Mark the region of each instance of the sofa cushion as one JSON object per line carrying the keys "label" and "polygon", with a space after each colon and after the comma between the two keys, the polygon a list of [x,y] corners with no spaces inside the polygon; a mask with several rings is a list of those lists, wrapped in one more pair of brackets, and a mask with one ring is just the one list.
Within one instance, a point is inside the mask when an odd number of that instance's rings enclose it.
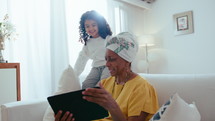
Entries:
{"label": "sofa cushion", "polygon": [[1,121],[42,121],[44,113],[48,106],[48,102],[44,99],[38,99],[34,100],[30,100],[20,101],[12,102],[4,104],[1,105],[2,120],[0,120]]}
{"label": "sofa cushion", "polygon": [[[62,74],[60,79],[59,82],[57,92],[56,90],[55,95],[58,94],[64,93],[77,90],[81,89],[80,83],[78,78],[74,72],[73,68],[69,65],[68,68],[66,68]],[[44,113],[43,121],[54,121],[54,113],[51,107],[49,106],[46,110],[45,115]]]}
{"label": "sofa cushion", "polygon": [[196,104],[187,104],[182,98],[181,99],[177,93],[176,93],[161,107],[158,111],[150,120],[151,121],[200,121],[201,117],[195,105]]}
{"label": "sofa cushion", "polygon": [[215,101],[215,74],[147,74],[142,73],[138,74],[140,75],[152,84],[156,90],[158,95],[158,98],[160,106],[164,104],[169,98],[171,95],[177,92],[180,96],[182,99],[186,100],[187,103],[191,103],[194,101],[201,115],[201,120],[204,121],[213,121],[214,119],[214,114],[215,106],[213,106]]}

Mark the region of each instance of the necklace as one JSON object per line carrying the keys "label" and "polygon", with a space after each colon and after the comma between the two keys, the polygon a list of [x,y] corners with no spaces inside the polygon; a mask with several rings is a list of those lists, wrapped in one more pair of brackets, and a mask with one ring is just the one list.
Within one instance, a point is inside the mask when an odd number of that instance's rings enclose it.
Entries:
{"label": "necklace", "polygon": [[129,72],[128,74],[128,72],[124,74],[126,75],[122,78],[122,75],[121,78],[116,76],[115,77],[115,81],[117,84],[124,85],[130,78],[132,74],[132,73]]}
{"label": "necklace", "polygon": [[120,81],[123,79],[119,80],[118,76],[117,78],[116,76],[115,79],[112,90],[112,95],[115,100],[117,100],[117,99],[120,95],[124,87],[124,86],[129,79],[130,79],[131,75],[131,73],[126,73],[125,79],[122,80],[126,80],[124,81]]}
{"label": "necklace", "polygon": [[115,100],[117,100],[124,88],[124,85],[126,84],[120,85],[116,85],[116,82],[114,82],[112,90],[112,95]]}

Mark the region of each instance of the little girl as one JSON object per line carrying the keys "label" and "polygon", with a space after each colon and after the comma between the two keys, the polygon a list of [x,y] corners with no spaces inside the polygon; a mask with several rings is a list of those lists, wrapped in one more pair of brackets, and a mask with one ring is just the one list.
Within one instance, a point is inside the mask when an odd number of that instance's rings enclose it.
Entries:
{"label": "little girl", "polygon": [[81,17],[79,29],[80,36],[80,40],[78,40],[85,44],[84,45],[81,51],[80,51],[78,59],[77,59],[75,64],[74,69],[78,77],[81,73],[82,73],[85,67],[88,60],[91,59],[93,60],[92,64],[92,68],[90,72],[82,84],[83,89],[96,86],[97,83],[102,79],[109,77],[110,75],[109,71],[105,65],[106,63],[105,58],[105,54],[106,50],[105,48],[106,38],[112,35],[112,32],[110,28],[108,23],[106,22],[105,18],[95,11],[93,9],[92,11],[88,11],[84,13]]}

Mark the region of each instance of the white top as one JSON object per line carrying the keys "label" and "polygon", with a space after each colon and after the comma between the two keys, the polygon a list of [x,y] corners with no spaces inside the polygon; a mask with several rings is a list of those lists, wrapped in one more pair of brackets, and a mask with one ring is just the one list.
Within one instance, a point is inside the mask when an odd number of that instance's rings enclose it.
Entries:
{"label": "white top", "polygon": [[75,73],[76,71],[77,76],[79,76],[83,71],[85,67],[88,60],[90,59],[94,60],[92,62],[92,67],[96,67],[103,66],[106,64],[105,57],[106,47],[105,49],[106,40],[101,37],[97,37],[99,38],[91,38],[87,41],[87,45],[86,46],[84,45],[81,51],[80,51],[78,59],[77,58],[74,68]]}

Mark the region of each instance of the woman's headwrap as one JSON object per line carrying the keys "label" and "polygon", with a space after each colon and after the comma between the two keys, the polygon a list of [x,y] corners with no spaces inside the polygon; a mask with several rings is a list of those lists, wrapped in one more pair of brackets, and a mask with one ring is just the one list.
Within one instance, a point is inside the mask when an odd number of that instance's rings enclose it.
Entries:
{"label": "woman's headwrap", "polygon": [[122,58],[129,62],[131,62],[135,59],[138,49],[138,43],[136,39],[133,35],[128,32],[122,32],[115,36],[111,37],[107,39],[106,48],[111,50],[117,54]]}

